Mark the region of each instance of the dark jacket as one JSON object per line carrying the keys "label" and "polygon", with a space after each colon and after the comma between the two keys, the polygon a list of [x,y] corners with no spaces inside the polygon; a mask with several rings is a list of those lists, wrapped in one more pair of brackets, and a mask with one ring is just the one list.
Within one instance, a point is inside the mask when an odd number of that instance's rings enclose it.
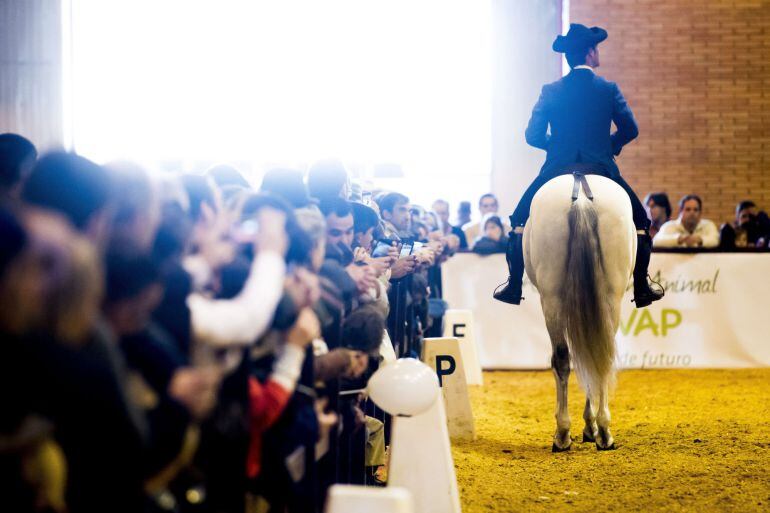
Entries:
{"label": "dark jacket", "polygon": [[462,250],[468,250],[468,243],[465,234],[460,226],[451,226],[451,234],[455,235],[459,238],[460,242],[459,249]]}
{"label": "dark jacket", "polygon": [[56,440],[65,454],[67,469],[67,509],[74,513],[100,513],[106,511],[121,513],[143,512],[145,501],[142,485],[145,474],[145,445],[143,437],[126,401],[117,370],[102,341],[96,337],[82,347],[74,347],[45,336],[18,338],[0,334],[0,406],[2,410],[1,431],[10,432],[16,427],[11,424],[29,413],[39,414],[52,422]]}
{"label": "dark jacket", "polygon": [[475,242],[473,246],[472,251],[477,254],[486,255],[498,253],[505,253],[507,248],[508,238],[503,235],[499,241],[495,241],[485,236],[480,236]]}
{"label": "dark jacket", "polygon": [[[565,167],[577,162],[599,164],[609,176],[620,175],[614,159],[625,145],[638,136],[638,129],[635,119],[617,84],[596,75],[590,69],[576,69],[556,82],[545,85],[535,106],[525,133],[528,144],[547,151],[546,160],[541,170],[541,174],[554,176]],[[617,131],[611,134],[611,122],[615,123]],[[550,136],[547,130],[550,124]]]}

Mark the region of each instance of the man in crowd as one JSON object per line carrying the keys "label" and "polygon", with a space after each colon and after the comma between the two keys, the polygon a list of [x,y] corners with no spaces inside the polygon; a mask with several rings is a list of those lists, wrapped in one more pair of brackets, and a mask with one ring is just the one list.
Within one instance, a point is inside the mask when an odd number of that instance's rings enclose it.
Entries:
{"label": "man in crowd", "polygon": [[353,263],[352,245],[354,237],[354,223],[353,212],[349,202],[338,197],[332,197],[321,201],[320,208],[325,217],[326,227],[326,260],[334,260],[346,269],[347,274],[354,283],[359,292],[363,292],[376,285],[373,269],[366,265],[361,266]]}
{"label": "man in crowd", "polygon": [[679,216],[676,220],[672,220],[665,223],[655,237],[653,243],[655,247],[666,248],[713,248],[719,246],[719,234],[716,226],[712,221],[702,218],[702,202],[699,196],[692,194],[687,194],[679,201]]}
{"label": "man in crowd", "polygon": [[467,240],[461,227],[451,225],[449,221],[449,213],[450,209],[449,204],[446,200],[438,199],[432,205],[433,212],[437,214],[442,224],[440,228],[443,232],[444,235],[454,234],[460,239],[460,249],[463,250],[468,248]]}
{"label": "man in crowd", "polygon": [[458,206],[457,213],[457,220],[456,225],[460,227],[471,222],[471,205],[469,201],[461,201]]}
{"label": "man in crowd", "polygon": [[[381,213],[384,236],[387,239],[399,241],[403,238],[410,238],[412,235],[410,231],[411,221],[411,215],[409,209],[409,198],[402,194],[395,192],[385,194],[377,202]],[[392,279],[399,279],[415,271],[416,261],[414,255],[408,255],[397,260],[392,269]]]}
{"label": "man in crowd", "polygon": [[309,195],[320,200],[336,197],[347,199],[350,191],[350,183],[346,168],[343,163],[335,159],[326,159],[314,163],[308,171],[307,180],[307,186]]}
{"label": "man in crowd", "polygon": [[37,152],[35,146],[27,139],[17,134],[9,133],[0,134],[0,195],[5,196],[16,196],[33,166],[37,157]]}
{"label": "man in crowd", "polygon": [[736,214],[734,222],[731,224],[726,223],[721,227],[720,234],[720,247],[727,249],[731,249],[749,247],[765,247],[770,237],[770,219],[765,211],[758,211],[756,204],[752,201],[741,201],[736,207]]}
{"label": "man in crowd", "polygon": [[663,192],[649,193],[645,198],[644,203],[651,225],[649,230],[650,236],[654,238],[662,225],[670,220],[672,209],[667,194]]}
{"label": "man in crowd", "polygon": [[327,228],[327,246],[341,246],[350,250],[353,241],[354,229],[354,222],[352,209],[349,203],[343,199],[339,198],[335,198],[321,201],[321,211],[325,215]]}
{"label": "man in crowd", "polygon": [[409,209],[409,198],[399,193],[391,192],[381,198],[378,203],[383,221],[385,234],[387,238],[397,240],[411,237],[410,227],[411,223],[411,215]]}

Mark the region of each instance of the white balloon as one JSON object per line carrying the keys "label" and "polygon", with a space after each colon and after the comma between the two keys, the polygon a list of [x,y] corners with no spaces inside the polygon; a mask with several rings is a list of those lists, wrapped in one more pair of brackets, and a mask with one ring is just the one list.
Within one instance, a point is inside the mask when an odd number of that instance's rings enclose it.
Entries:
{"label": "white balloon", "polygon": [[370,379],[368,383],[369,397],[381,408],[392,415],[410,416],[417,415],[429,409],[438,397],[439,388],[437,375],[433,369],[416,359],[412,358],[402,358],[379,369]]}

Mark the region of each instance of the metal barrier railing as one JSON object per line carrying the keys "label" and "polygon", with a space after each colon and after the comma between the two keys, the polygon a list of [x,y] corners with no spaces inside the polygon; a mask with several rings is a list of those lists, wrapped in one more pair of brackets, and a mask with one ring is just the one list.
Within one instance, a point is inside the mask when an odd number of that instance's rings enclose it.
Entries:
{"label": "metal barrier railing", "polygon": [[[338,395],[337,410],[341,425],[334,447],[334,454],[336,483],[349,484],[369,485],[374,482],[370,473],[373,469],[367,469],[366,460],[368,437],[366,426],[366,417],[378,420],[382,425],[385,447],[390,447],[390,434],[392,422],[391,417],[365,396],[365,389],[340,390]],[[393,281],[389,294],[390,312],[387,322],[387,330],[398,358],[409,356],[420,358],[421,343],[423,335],[440,336],[444,316],[433,318],[433,325],[428,329],[421,325],[410,297],[413,282],[412,275]],[[431,292],[430,297],[434,299],[442,299],[441,269],[438,264],[428,269],[428,282]],[[364,423],[353,417],[354,403],[364,415]]]}

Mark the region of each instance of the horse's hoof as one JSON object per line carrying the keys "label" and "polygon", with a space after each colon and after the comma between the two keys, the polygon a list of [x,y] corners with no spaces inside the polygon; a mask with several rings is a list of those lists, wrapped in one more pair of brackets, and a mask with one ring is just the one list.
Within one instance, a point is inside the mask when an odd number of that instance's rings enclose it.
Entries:
{"label": "horse's hoof", "polygon": [[584,443],[595,443],[596,441],[595,436],[591,435],[588,434],[584,432],[583,434],[582,441]]}
{"label": "horse's hoof", "polygon": [[616,448],[616,446],[614,442],[612,444],[606,447],[601,447],[598,443],[596,446],[598,451],[604,451],[615,450]]}
{"label": "horse's hoof", "polygon": [[558,447],[554,442],[552,445],[552,452],[555,453],[563,452],[568,451],[570,450],[571,444],[563,448]]}

